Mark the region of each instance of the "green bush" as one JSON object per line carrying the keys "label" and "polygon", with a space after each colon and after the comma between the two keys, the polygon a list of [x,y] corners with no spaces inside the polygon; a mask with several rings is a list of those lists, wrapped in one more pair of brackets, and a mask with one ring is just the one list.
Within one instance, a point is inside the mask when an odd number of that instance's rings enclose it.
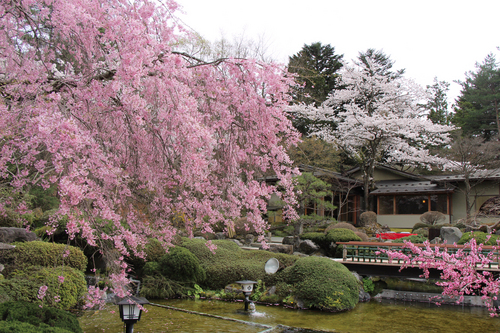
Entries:
{"label": "green bush", "polygon": [[[474,232],[470,232],[464,233],[460,239],[457,244],[462,245],[474,238],[478,244],[481,243],[485,245],[497,245],[497,241],[500,237],[500,235],[493,235],[487,234],[483,232],[476,231]],[[487,236],[491,236],[487,242],[486,240]]]}
{"label": "green bush", "polygon": [[142,282],[143,282],[140,293],[142,297],[149,299],[159,299],[170,298],[178,296],[181,297],[187,295],[187,291],[185,286],[175,281],[171,280],[164,276],[156,274],[158,275],[146,276],[144,277]]}
{"label": "green bush", "polygon": [[206,277],[205,271],[201,266],[198,258],[186,248],[180,247],[175,247],[170,249],[170,251],[159,259],[158,264],[162,275],[168,278],[176,281],[198,283],[202,283]]}
{"label": "green bush", "polygon": [[210,289],[217,290],[237,281],[250,279],[256,281],[261,280],[267,285],[273,285],[274,282],[283,278],[283,274],[282,270],[272,275],[266,274],[264,268],[266,261],[272,258],[276,258],[280,263],[280,267],[287,267],[292,265],[297,259],[295,256],[258,250],[252,251],[247,251],[243,250],[233,242],[228,240],[216,240],[211,242],[217,246],[215,253],[212,253],[207,247],[204,240],[196,239],[182,241],[182,245],[192,252],[199,260],[201,266],[206,270],[206,279],[202,285],[203,289]]}
{"label": "green bush", "polygon": [[[82,331],[76,316],[68,312],[54,308],[48,307],[41,308],[37,305],[29,302],[15,301],[17,302],[8,302],[0,304],[0,324],[4,324],[0,328],[0,332],[50,332],[59,333],[68,332],[81,333]],[[30,325],[39,330],[31,330],[31,326],[21,325],[20,322]],[[11,326],[5,323],[13,323]],[[23,326],[27,329],[22,330]]]}
{"label": "green bush", "polygon": [[152,276],[160,273],[160,267],[158,262],[154,261],[148,261],[144,266],[143,270],[143,274],[146,276]]}
{"label": "green bush", "polygon": [[40,241],[31,241],[33,242],[12,243],[16,246],[13,250],[3,251],[1,261],[6,264],[6,271],[10,272],[15,269],[23,269],[30,266],[38,266],[51,267],[63,265],[68,266],[81,271],[85,270],[87,266],[87,258],[80,249],[72,246],[61,244],[52,243]]}
{"label": "green bush", "polygon": [[423,229],[418,229],[415,231],[411,233],[413,233],[423,237],[428,238],[429,234],[429,233],[428,229],[421,228]]}
{"label": "green bush", "polygon": [[[24,271],[14,271],[9,279],[0,280],[0,294],[5,295],[10,301],[25,301],[39,304],[42,302],[37,297],[40,286],[46,285],[48,288],[46,295],[43,301],[46,305],[56,308],[66,310],[77,306],[87,291],[85,278],[81,271],[68,267],[63,266],[52,268],[36,266],[32,266]],[[64,276],[64,283],[59,283],[59,276]]]}
{"label": "green bush", "polygon": [[340,229],[335,229],[331,230],[327,233],[326,234],[326,240],[330,242],[335,242],[335,243],[339,242],[360,241],[362,239],[358,236],[352,231],[348,229],[338,228]]}
{"label": "green bush", "polygon": [[[327,244],[342,242],[357,241],[362,241],[360,237],[358,236],[352,231],[348,229],[339,228],[337,229],[333,229],[328,232],[325,236],[325,240]],[[328,250],[328,255],[335,257],[342,257],[343,247],[342,245],[338,245],[333,252],[330,247]]]}
{"label": "green bush", "polygon": [[404,241],[408,241],[415,244],[420,243],[424,243],[424,242],[429,239],[425,236],[421,235],[413,235],[411,236],[403,237],[397,240],[398,243],[403,243]]}
{"label": "green bush", "polygon": [[55,327],[51,327],[45,324],[41,324],[40,326],[35,326],[28,323],[16,321],[0,321],[0,333],[69,333],[73,332],[61,328]]}
{"label": "green bush", "polygon": [[316,257],[312,256],[299,259],[288,271],[288,282],[293,284],[295,296],[302,300],[307,307],[331,311],[342,311],[352,309],[358,303],[359,297],[359,285],[358,281],[346,267],[341,264],[324,257]]}
{"label": "green bush", "polygon": [[325,233],[327,233],[333,229],[337,229],[340,228],[344,229],[348,229],[352,231],[356,231],[357,230],[355,226],[349,223],[345,222],[341,222],[337,223],[331,224],[325,229]]}
{"label": "green bush", "polygon": [[429,228],[429,224],[428,224],[421,222],[419,222],[415,224],[412,229],[412,233],[414,233],[418,230],[422,229]]}
{"label": "green bush", "polygon": [[[151,271],[145,272],[147,263],[152,262],[158,262],[160,258],[166,254],[166,251],[161,244],[157,239],[149,239],[144,249],[146,255],[146,259],[140,258],[136,256],[132,255],[126,259],[127,263],[134,269],[134,273],[140,277],[144,275],[151,275]],[[151,266],[147,269],[151,270]]]}

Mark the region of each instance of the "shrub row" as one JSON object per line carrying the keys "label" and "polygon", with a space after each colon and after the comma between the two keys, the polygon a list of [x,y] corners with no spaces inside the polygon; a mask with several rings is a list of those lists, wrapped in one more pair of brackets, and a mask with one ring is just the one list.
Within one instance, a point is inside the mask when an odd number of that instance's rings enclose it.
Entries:
{"label": "shrub row", "polygon": [[62,244],[51,243],[40,241],[32,241],[34,242],[12,243],[16,246],[14,249],[2,251],[1,260],[5,265],[7,274],[14,269],[23,269],[30,266],[40,266],[51,267],[65,265],[81,271],[83,271],[87,268],[87,258],[79,248]]}
{"label": "shrub row", "polygon": [[[497,240],[500,239],[500,235],[488,234],[483,232],[477,231],[473,232],[470,232],[464,233],[460,239],[457,244],[462,245],[468,242],[473,238],[475,239],[477,244],[481,243],[485,245],[497,245]],[[487,240],[488,236],[490,238]]]}
{"label": "shrub row", "polygon": [[49,307],[40,307],[35,304],[27,302],[18,301],[16,302],[8,302],[0,304],[0,332],[19,332],[28,333],[32,332],[36,333],[41,332],[50,333],[64,333],[68,332],[81,333],[83,332],[75,315],[61,310]]}

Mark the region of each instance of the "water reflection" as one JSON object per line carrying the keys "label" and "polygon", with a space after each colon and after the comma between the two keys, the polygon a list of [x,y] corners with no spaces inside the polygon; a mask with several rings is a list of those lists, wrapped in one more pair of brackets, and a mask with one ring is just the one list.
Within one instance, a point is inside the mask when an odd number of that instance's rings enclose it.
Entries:
{"label": "water reflection", "polygon": [[[382,300],[359,304],[352,311],[340,313],[327,313],[316,311],[287,309],[280,306],[268,306],[256,304],[256,312],[251,315],[237,313],[244,307],[243,303],[200,300],[157,300],[153,302],[199,312],[200,312],[273,326],[278,324],[309,329],[349,333],[403,332],[408,333],[432,332],[441,333],[500,332],[500,318],[490,318],[486,309],[478,307],[444,306],[438,307],[433,304],[427,303]],[[224,332],[260,332],[265,329],[238,323],[151,306],[147,306],[148,313],[143,314],[142,320],[135,325],[135,333],[148,332],[203,332],[207,333]],[[122,332],[122,326],[118,313],[112,314],[107,311],[101,311],[97,313],[88,313],[80,319],[83,330],[87,333],[108,332]]]}
{"label": "water reflection", "polygon": [[351,311],[339,313],[327,313],[318,311],[285,309],[279,306],[272,306],[256,305],[256,310],[266,314],[262,317],[256,317],[239,315],[237,310],[242,307],[242,303],[207,301],[177,300],[167,300],[160,303],[201,312],[206,312],[228,317],[256,322],[273,326],[280,324],[294,327],[341,332],[361,333],[366,332],[406,332],[410,333],[431,332],[437,332],[441,333],[448,332],[476,332],[480,326],[482,332],[500,332],[500,318],[490,318],[487,309],[479,307],[467,307],[443,305],[439,307],[431,303],[427,303],[387,300],[373,301],[366,303],[360,303]]}

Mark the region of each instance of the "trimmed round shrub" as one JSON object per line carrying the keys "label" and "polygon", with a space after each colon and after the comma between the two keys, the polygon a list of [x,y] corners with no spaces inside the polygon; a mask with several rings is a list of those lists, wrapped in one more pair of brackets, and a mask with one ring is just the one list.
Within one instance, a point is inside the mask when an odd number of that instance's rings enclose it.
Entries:
{"label": "trimmed round shrub", "polygon": [[328,233],[330,230],[340,228],[344,229],[348,229],[352,231],[356,231],[357,230],[355,226],[349,223],[345,222],[340,222],[335,224],[331,224],[325,229],[325,233]]}
{"label": "trimmed round shrub", "polygon": [[[356,235],[352,230],[346,229],[341,228],[339,229],[335,229],[331,230],[325,235],[326,241],[328,244],[340,242],[358,241],[362,241],[360,237]],[[341,245],[336,247],[334,253],[329,247],[329,255],[335,257],[342,257],[343,246]]]}
{"label": "trimmed round shrub", "polygon": [[[464,233],[460,239],[457,244],[459,245],[463,245],[468,242],[473,238],[475,239],[477,244],[481,243],[485,245],[497,245],[497,241],[500,237],[500,235],[491,235],[483,232],[477,231],[473,232],[470,232]],[[487,237],[487,236],[491,236],[488,241],[486,241]]]}
{"label": "trimmed round shrub", "polygon": [[414,233],[420,236],[422,236],[428,238],[429,234],[429,233],[428,229],[422,228],[423,229],[419,229],[411,233]]}
{"label": "trimmed round shrub", "polygon": [[375,212],[371,211],[366,211],[368,212],[363,212],[360,216],[360,226],[363,227],[369,225],[376,224],[377,222],[377,215]]}
{"label": "trimmed round shrub", "polygon": [[[51,268],[37,266],[33,266],[23,271],[16,271],[12,273],[10,279],[0,280],[0,293],[6,296],[11,301],[24,301],[39,304],[43,302],[37,296],[40,287],[44,285],[48,287],[46,292],[46,296],[43,300],[44,304],[59,309],[67,310],[78,305],[87,291],[86,282],[82,272],[73,268],[60,266]],[[59,276],[63,276],[65,280],[61,283],[59,280]]]}
{"label": "trimmed round shrub", "polygon": [[369,241],[369,238],[367,234],[361,231],[356,231],[355,234],[356,235],[359,237],[360,237],[361,240],[365,242]]}
{"label": "trimmed round shrub", "polygon": [[293,285],[295,296],[302,300],[306,307],[330,311],[340,311],[349,310],[355,307],[359,299],[359,282],[345,266],[328,258],[311,256],[299,259],[288,271],[288,282]]}
{"label": "trimmed round shrub", "polygon": [[[4,324],[0,327],[0,331],[11,332],[70,332],[79,333],[83,332],[75,315],[65,311],[50,307],[43,307],[41,308],[37,305],[32,303],[20,301],[8,302],[0,304],[0,324]],[[28,325],[39,330],[32,330]],[[6,323],[14,323],[11,325],[6,325]],[[26,326],[26,330],[20,330]],[[26,325],[20,325],[21,322]]]}
{"label": "trimmed round shrub", "polygon": [[186,248],[180,247],[175,247],[170,249],[170,251],[159,259],[158,264],[161,274],[166,277],[175,281],[199,283],[204,281],[206,277],[205,271],[201,266],[198,258]]}
{"label": "trimmed round shrub", "polygon": [[424,223],[420,222],[419,222],[415,224],[412,229],[412,233],[414,233],[418,230],[426,228],[429,228],[429,224]]}
{"label": "trimmed round shrub", "polygon": [[51,267],[65,265],[81,271],[83,271],[87,268],[87,258],[79,248],[67,245],[38,241],[12,243],[16,246],[13,250],[3,251],[0,261],[6,264],[6,271],[10,272],[15,269],[23,269],[30,266],[40,266]]}

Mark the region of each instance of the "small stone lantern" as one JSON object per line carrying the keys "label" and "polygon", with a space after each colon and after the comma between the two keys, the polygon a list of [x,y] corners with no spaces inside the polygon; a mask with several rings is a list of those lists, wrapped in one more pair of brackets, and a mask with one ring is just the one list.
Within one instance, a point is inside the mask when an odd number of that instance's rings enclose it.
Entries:
{"label": "small stone lantern", "polygon": [[253,304],[249,298],[250,295],[253,290],[253,285],[258,283],[255,281],[248,280],[244,280],[242,281],[236,281],[236,283],[240,284],[242,287],[243,294],[245,295],[245,312],[249,312],[249,304],[251,304],[253,309],[251,310],[255,311]]}

